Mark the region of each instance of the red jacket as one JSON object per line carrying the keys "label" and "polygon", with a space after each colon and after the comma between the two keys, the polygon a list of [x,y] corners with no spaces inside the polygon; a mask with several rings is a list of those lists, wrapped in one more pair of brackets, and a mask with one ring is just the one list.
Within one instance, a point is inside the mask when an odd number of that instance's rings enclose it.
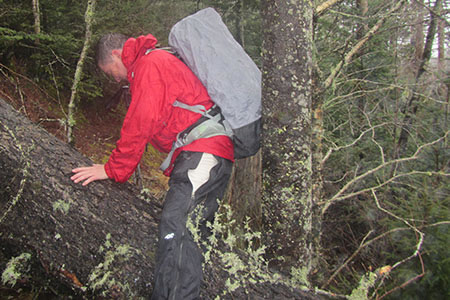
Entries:
{"label": "red jacket", "polygon": [[[185,129],[199,119],[201,115],[172,105],[175,100],[191,105],[201,104],[208,110],[213,104],[205,88],[199,80],[184,63],[171,54],[163,50],[155,50],[146,55],[146,50],[155,48],[157,41],[151,34],[127,40],[122,51],[122,61],[127,69],[132,101],[125,117],[121,132],[121,136],[104,168],[108,177],[118,182],[125,182],[134,172],[145,150],[146,144],[150,143],[161,152],[170,152],[173,143],[176,139],[177,134]],[[163,173],[169,177],[173,167],[173,163],[181,150],[189,151],[210,153],[230,160],[234,160],[234,151],[233,144],[230,138],[226,136],[217,136],[209,138],[197,140],[179,149],[173,154],[171,166]]]}

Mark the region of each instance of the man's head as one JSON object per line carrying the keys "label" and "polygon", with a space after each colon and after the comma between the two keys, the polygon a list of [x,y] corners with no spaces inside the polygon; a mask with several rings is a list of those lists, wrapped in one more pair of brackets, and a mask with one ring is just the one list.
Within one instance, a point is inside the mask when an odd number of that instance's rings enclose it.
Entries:
{"label": "man's head", "polygon": [[110,33],[101,37],[97,44],[96,51],[96,61],[101,70],[107,74],[111,76],[118,82],[127,79],[127,71],[121,60],[122,49],[124,44],[128,38],[124,35],[117,33]]}

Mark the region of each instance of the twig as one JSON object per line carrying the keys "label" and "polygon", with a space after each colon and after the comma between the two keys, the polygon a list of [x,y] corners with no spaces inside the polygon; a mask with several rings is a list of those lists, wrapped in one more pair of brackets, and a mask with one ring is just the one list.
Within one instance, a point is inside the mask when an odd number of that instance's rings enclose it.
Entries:
{"label": "twig", "polygon": [[397,4],[385,15],[379,19],[377,23],[369,30],[363,38],[359,40],[357,44],[345,55],[344,59],[337,64],[333,69],[328,77],[325,81],[323,86],[323,90],[324,90],[330,87],[342,68],[349,64],[352,58],[362,47],[366,42],[372,38],[381,27],[390,15],[401,7],[405,1],[402,0],[397,2]]}
{"label": "twig", "polygon": [[13,74],[18,76],[28,81],[34,85],[36,87],[44,94],[50,99],[56,102],[56,99],[52,97],[44,90],[37,84],[34,81],[23,75],[14,71],[6,66],[0,63],[0,67],[6,69]]}
{"label": "twig", "polygon": [[363,194],[372,190],[377,190],[382,187],[394,181],[399,178],[404,177],[416,175],[429,175],[442,176],[446,176],[446,177],[450,176],[450,173],[435,172],[419,171],[410,171],[412,172],[402,173],[398,174],[375,186],[369,187],[352,193],[346,194],[335,199],[333,200],[336,201],[340,201],[357,196],[358,195]]}
{"label": "twig", "polygon": [[[337,276],[340,271],[346,267],[349,263],[351,261],[357,256],[362,249],[379,240],[393,233],[403,231],[408,231],[413,229],[409,227],[398,227],[400,228],[395,228],[385,232],[366,242],[362,243],[354,253],[337,269],[322,287],[323,288],[324,288],[330,284],[333,279]],[[440,222],[439,222],[423,226],[422,228],[426,228],[438,226],[443,225],[450,225],[450,221],[442,221]],[[366,236],[365,239],[371,234],[371,230]]]}
{"label": "twig", "polygon": [[321,165],[323,165],[328,159],[332,153],[340,150],[348,148],[353,146],[362,139],[364,135],[370,132],[371,132],[376,128],[385,126],[386,125],[390,123],[382,123],[380,124],[379,124],[369,128],[361,133],[352,143],[342,146],[331,148],[329,149],[324,157],[321,162]]}
{"label": "twig", "polygon": [[[390,272],[401,265],[415,257],[419,256],[420,258],[420,251],[422,247],[424,240],[424,233],[420,231],[417,227],[412,225],[406,220],[383,208],[382,208],[380,204],[377,196],[374,190],[372,190],[372,194],[376,203],[377,207],[384,212],[392,217],[397,219],[403,222],[404,223],[413,230],[415,231],[418,236],[418,241],[416,245],[416,249],[413,254],[401,260],[396,263],[390,268],[388,272]],[[411,279],[404,283],[402,286],[405,286],[411,282],[423,276],[424,274],[424,268],[422,260],[420,259],[422,263],[422,274]],[[391,292],[393,291],[392,289]]]}
{"label": "twig", "polygon": [[[434,145],[446,139],[449,132],[447,131],[444,136],[438,139],[426,144],[420,146],[412,156],[408,157],[395,159],[381,164],[374,168],[369,170],[362,174],[354,178],[344,185],[331,199],[317,203],[320,205],[324,205],[322,209],[322,214],[324,214],[331,204],[339,200],[345,199],[349,197],[348,195],[342,196],[352,185],[368,176],[373,174],[378,171],[384,168],[394,164],[415,160],[419,158],[419,154],[426,148]],[[424,173],[429,173],[428,171]]]}
{"label": "twig", "polygon": [[380,300],[399,289],[406,287],[406,286],[420,278],[424,276],[425,274],[425,269],[423,260],[421,255],[420,252],[418,254],[419,260],[421,264],[422,273],[408,280],[401,285],[394,288],[390,290],[381,296],[376,298],[378,300]]}
{"label": "twig", "polygon": [[[374,231],[375,230],[370,230],[363,239],[360,244],[360,245],[356,251],[339,267],[332,275],[328,280],[322,287],[323,288],[327,287],[331,282],[343,268],[345,268],[352,259],[367,245],[365,242],[365,241]],[[375,239],[374,239],[369,242],[371,242],[375,241]]]}
{"label": "twig", "polygon": [[343,0],[328,0],[323,3],[317,6],[314,13],[316,17],[321,15],[328,9],[332,6]]}

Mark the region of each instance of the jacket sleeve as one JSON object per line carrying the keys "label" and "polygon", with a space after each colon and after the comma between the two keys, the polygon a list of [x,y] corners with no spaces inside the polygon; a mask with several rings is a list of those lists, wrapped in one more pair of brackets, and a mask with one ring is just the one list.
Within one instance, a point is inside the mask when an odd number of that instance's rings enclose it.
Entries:
{"label": "jacket sleeve", "polygon": [[108,177],[118,182],[124,182],[128,180],[135,170],[145,150],[146,145],[149,140],[159,129],[157,125],[160,117],[161,117],[166,95],[166,85],[157,67],[153,64],[146,64],[135,70],[135,77],[132,87],[132,101],[125,117],[121,131],[121,136],[110,156],[108,161],[105,165],[105,170]]}

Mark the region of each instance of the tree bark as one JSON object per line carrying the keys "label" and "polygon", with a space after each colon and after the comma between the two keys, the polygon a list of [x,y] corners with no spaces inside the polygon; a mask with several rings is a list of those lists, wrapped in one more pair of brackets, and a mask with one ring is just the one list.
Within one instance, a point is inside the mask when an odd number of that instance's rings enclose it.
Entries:
{"label": "tree bark", "polygon": [[[39,1],[40,0],[32,0],[32,6],[34,18],[34,31],[36,34],[40,34],[41,30],[40,14]],[[40,43],[39,38],[36,38],[35,42],[38,44]]]}
{"label": "tree bark", "polygon": [[262,185],[262,179],[261,150],[256,155],[243,159],[236,160],[234,164],[229,186],[226,193],[224,201],[230,205],[233,212],[233,218],[238,226],[237,231],[238,232],[243,230],[248,219],[248,224],[253,231],[261,231],[262,227],[262,205],[261,201]]}
{"label": "tree bark", "polygon": [[[418,104],[420,96],[416,92],[421,88],[420,84],[422,77],[426,70],[426,64],[430,61],[434,39],[436,34],[437,29],[438,17],[434,14],[430,12],[430,22],[422,52],[416,45],[416,59],[417,59],[415,72],[414,84],[411,95],[402,109],[402,112],[404,116],[399,136],[394,154],[394,158],[399,158],[403,156],[407,149],[407,145],[410,134],[414,131],[412,127],[414,122],[414,118],[419,108]],[[436,0],[433,11],[438,12],[440,11],[442,2],[441,0]],[[420,57],[417,58],[418,54]]]}
{"label": "tree bark", "polygon": [[[29,264],[30,271],[20,278],[29,277],[30,284],[47,284],[60,291],[74,293],[81,297],[93,295],[94,299],[100,295],[108,299],[126,299],[149,298],[152,290],[158,219],[161,207],[159,199],[139,197],[135,188],[130,184],[118,184],[111,181],[97,181],[85,187],[70,181],[71,170],[75,167],[93,163],[72,148],[31,122],[0,99],[0,248],[0,266],[4,275],[6,261],[25,253],[32,255]],[[273,284],[264,280],[229,292],[221,299],[319,299],[317,295],[305,293],[281,283]],[[214,299],[226,289],[225,283],[230,275],[219,255],[228,251],[224,245],[222,251],[214,252],[209,263],[205,267],[204,282],[201,293],[202,299]],[[246,256],[241,254],[244,263]]]}
{"label": "tree bark", "polygon": [[283,256],[285,266],[289,271],[292,267],[301,268],[308,274],[311,265],[312,215],[311,125],[312,79],[312,29],[313,9],[311,1],[275,1],[262,1],[263,27],[263,145],[263,193],[265,225],[264,231],[267,235],[267,244],[273,261]]}
{"label": "tree bark", "polygon": [[70,176],[72,168],[82,165],[90,165],[90,161],[71,148],[32,123],[1,101],[0,108],[1,169],[0,174],[1,195],[0,238],[3,251],[12,256],[25,252],[31,252],[35,260],[39,260],[50,276],[58,278],[81,293],[83,287],[125,295],[147,295],[151,288],[154,250],[157,237],[157,222],[158,204],[153,200],[147,203],[136,196],[136,191],[130,184],[120,185],[108,181],[90,184],[86,187],[72,183]]}

